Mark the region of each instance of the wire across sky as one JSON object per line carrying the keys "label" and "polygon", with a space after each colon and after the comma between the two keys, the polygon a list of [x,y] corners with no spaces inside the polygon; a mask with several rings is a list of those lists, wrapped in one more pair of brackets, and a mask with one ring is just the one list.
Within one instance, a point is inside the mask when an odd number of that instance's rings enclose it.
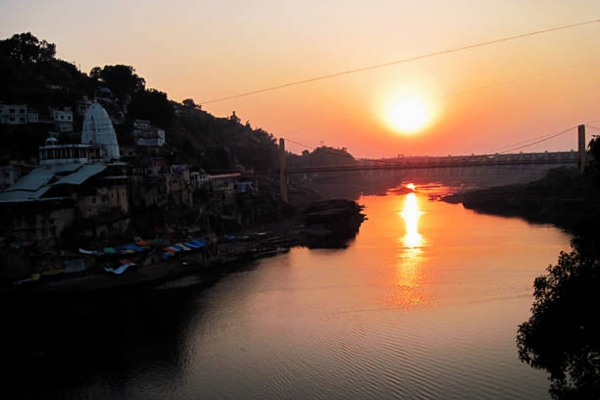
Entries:
{"label": "wire across sky", "polygon": [[473,44],[410,57],[405,58],[389,62],[371,65],[363,67],[310,78],[286,83],[254,90],[234,95],[226,96],[205,101],[200,103],[202,105],[229,100],[281,89],[315,82],[351,74],[388,67],[396,65],[438,56],[467,50],[533,36],[540,35],[552,32],[574,28],[592,24],[599,23],[600,19],[595,19],[587,21],[555,27],[524,33],[493,40],[481,42]]}

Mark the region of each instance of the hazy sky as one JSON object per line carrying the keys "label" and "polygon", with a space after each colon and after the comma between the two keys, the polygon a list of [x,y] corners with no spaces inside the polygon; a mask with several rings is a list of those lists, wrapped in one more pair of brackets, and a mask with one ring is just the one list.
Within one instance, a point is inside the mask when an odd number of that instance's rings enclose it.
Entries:
{"label": "hazy sky", "polygon": [[[600,126],[600,22],[596,22],[453,52],[443,52],[495,40],[600,19],[600,0],[329,0],[306,0],[293,2],[278,0],[139,0],[0,0],[0,38],[5,39],[15,33],[28,32],[57,45],[57,57],[76,64],[87,74],[95,66],[122,64],[133,66],[149,88],[161,89],[174,101],[192,98],[214,116],[226,117],[234,110],[241,120],[287,140],[287,149],[298,153],[316,146],[346,147],[356,157],[490,153],[508,150],[583,123],[589,124],[588,137],[600,132],[592,126]],[[391,110],[404,98],[421,99],[425,106],[426,127],[409,136],[391,125]],[[441,52],[442,54],[227,100],[210,101],[276,86]],[[554,139],[515,151],[568,150],[578,147],[574,129]]]}

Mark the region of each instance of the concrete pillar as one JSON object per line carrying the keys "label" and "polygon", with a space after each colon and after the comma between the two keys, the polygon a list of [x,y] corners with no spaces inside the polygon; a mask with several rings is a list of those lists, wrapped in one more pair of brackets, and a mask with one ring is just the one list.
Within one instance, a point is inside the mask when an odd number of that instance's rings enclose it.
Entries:
{"label": "concrete pillar", "polygon": [[585,125],[578,125],[578,141],[579,163],[579,174],[582,175],[584,171],[586,164],[586,146],[585,129]]}
{"label": "concrete pillar", "polygon": [[288,203],[288,196],[286,174],[285,170],[286,164],[286,158],[284,138],[280,138],[279,143],[279,158],[280,180],[280,192],[283,202]]}

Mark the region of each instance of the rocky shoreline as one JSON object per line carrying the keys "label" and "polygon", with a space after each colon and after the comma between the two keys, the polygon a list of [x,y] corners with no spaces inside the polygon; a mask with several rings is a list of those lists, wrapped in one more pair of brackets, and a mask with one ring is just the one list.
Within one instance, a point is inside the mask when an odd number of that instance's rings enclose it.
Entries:
{"label": "rocky shoreline", "polygon": [[578,177],[576,171],[568,169],[558,169],[552,171],[545,178],[531,183],[493,187],[486,189],[467,191],[446,196],[441,200],[455,204],[462,203],[464,207],[481,213],[512,217],[520,217],[531,223],[542,224],[550,224],[567,231],[576,231],[586,220],[595,219],[600,213],[600,193],[586,178]]}

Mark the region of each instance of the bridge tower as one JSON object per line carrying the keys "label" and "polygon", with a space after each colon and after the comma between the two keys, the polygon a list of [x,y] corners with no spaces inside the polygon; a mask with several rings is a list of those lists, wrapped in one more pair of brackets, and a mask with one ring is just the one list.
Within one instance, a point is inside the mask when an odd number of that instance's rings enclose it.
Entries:
{"label": "bridge tower", "polygon": [[586,164],[586,144],[585,125],[578,125],[578,142],[579,164],[579,175],[583,174]]}
{"label": "bridge tower", "polygon": [[280,187],[280,191],[281,197],[283,202],[288,203],[288,196],[286,174],[285,168],[286,166],[286,162],[285,143],[283,138],[280,138],[279,143],[279,165],[280,175],[279,179]]}

